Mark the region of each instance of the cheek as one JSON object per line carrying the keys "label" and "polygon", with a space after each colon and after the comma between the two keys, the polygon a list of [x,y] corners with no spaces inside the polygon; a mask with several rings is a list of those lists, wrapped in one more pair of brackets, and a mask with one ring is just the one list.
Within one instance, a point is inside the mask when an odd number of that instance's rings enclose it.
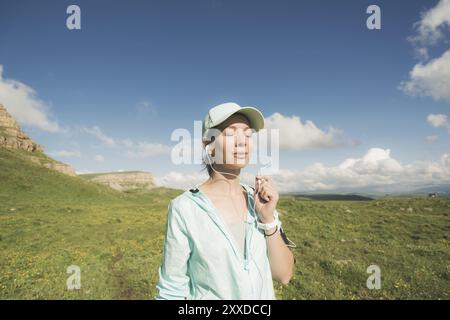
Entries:
{"label": "cheek", "polygon": [[253,140],[251,139],[249,139],[247,144],[248,146],[248,150],[250,154],[253,150]]}
{"label": "cheek", "polygon": [[223,143],[224,149],[223,148],[224,154],[229,153],[233,153],[235,147],[234,140],[231,136],[231,138],[224,138],[224,145]]}
{"label": "cheek", "polygon": [[222,136],[218,141],[218,142],[216,145],[216,151],[219,156],[219,153],[224,161],[226,158],[227,154],[231,153],[232,155],[234,145],[233,144],[232,139],[227,139],[226,137]]}

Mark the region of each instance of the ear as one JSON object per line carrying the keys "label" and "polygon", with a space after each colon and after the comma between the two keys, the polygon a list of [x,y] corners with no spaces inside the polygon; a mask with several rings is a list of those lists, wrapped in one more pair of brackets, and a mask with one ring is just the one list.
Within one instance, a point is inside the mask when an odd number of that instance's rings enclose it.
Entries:
{"label": "ear", "polygon": [[214,145],[213,147],[214,142],[209,142],[209,143],[205,145],[205,151],[207,154],[210,150],[211,152],[212,155],[212,150],[214,149]]}

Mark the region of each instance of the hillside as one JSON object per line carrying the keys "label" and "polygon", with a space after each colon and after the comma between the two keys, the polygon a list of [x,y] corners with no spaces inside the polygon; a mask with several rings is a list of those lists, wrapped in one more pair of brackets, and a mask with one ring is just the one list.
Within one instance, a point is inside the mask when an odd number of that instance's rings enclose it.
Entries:
{"label": "hillside", "polygon": [[127,192],[147,192],[152,189],[156,187],[152,174],[147,172],[137,171],[127,171],[125,172],[111,172],[105,173],[83,174],[79,176],[87,180],[102,184],[108,186],[113,189],[118,191]]}
{"label": "hillside", "polygon": [[[90,181],[79,176],[70,176],[47,168],[37,164],[29,158],[29,153],[23,150],[8,149],[0,148],[0,202],[5,205],[15,205],[23,203],[30,204],[38,204],[42,203],[47,204],[51,202],[60,203],[76,203],[121,202],[129,200],[140,200],[144,201],[150,198],[155,194],[162,195],[170,195],[178,193],[182,191],[160,187],[153,188],[154,193],[141,196],[123,193],[102,185]],[[38,154],[34,157],[40,157],[41,161],[46,161],[47,157],[43,154]]]}
{"label": "hillside", "polygon": [[[122,193],[79,177],[71,177],[40,166],[28,160],[22,150],[0,149],[0,299],[151,299],[155,294],[159,265],[161,261],[168,201],[183,191],[156,187],[147,193]],[[275,282],[277,299],[379,299],[448,298],[450,294],[449,250],[450,198],[395,198],[367,201],[322,201],[286,196],[282,196],[278,205],[285,232],[297,246],[293,251],[297,261],[294,278],[286,288]],[[366,268],[373,263],[379,265],[382,271],[382,290],[370,290],[366,288]],[[81,290],[67,291],[67,269],[72,264],[81,268]]]}
{"label": "hillside", "polygon": [[[109,188],[88,182],[81,178],[69,176],[42,166],[30,160],[28,151],[0,148],[0,199],[3,204],[7,203],[13,206],[22,203],[34,204],[61,201],[67,202],[88,201],[109,201],[118,199],[120,195]],[[39,157],[43,162],[48,158],[43,154],[37,154],[33,157]]]}

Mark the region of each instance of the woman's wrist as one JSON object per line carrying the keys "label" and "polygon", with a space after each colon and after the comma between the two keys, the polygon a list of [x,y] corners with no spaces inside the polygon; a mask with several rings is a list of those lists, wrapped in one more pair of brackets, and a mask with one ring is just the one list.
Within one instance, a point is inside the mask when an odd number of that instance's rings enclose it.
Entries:
{"label": "woman's wrist", "polygon": [[269,229],[264,231],[265,236],[268,237],[272,236],[273,235],[279,230],[279,226],[278,225],[274,227],[275,228]]}
{"label": "woman's wrist", "polygon": [[275,222],[275,216],[272,216],[268,218],[263,217],[259,218],[259,221],[263,224],[268,224],[273,222],[274,220]]}
{"label": "woman's wrist", "polygon": [[278,213],[276,209],[275,208],[272,214],[272,215],[267,216],[267,217],[260,214],[258,215],[258,219],[260,223],[265,224],[271,223],[277,219],[278,217]]}

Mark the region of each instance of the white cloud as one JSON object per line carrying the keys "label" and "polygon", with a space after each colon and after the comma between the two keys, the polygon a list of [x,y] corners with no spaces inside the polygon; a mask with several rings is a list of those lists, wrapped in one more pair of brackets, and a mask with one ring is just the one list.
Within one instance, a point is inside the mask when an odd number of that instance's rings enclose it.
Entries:
{"label": "white cloud", "polygon": [[73,151],[62,150],[60,151],[51,152],[50,154],[51,156],[60,157],[81,157],[81,152],[77,150]]}
{"label": "white cloud", "polygon": [[[408,164],[404,164],[392,157],[390,149],[372,148],[359,158],[349,158],[334,166],[327,166],[319,162],[313,164],[302,170],[291,170],[283,169],[272,175],[274,183],[278,191],[283,193],[288,192],[324,191],[343,190],[357,192],[362,190],[383,192],[404,191],[409,191],[421,186],[439,184],[448,184],[450,180],[450,154],[445,154],[437,161],[419,161]],[[197,183],[205,181],[207,177],[206,172],[202,177],[197,173],[183,173],[171,172],[166,175],[156,179],[157,184],[172,187],[186,189]],[[253,185],[254,176],[245,172],[240,179],[245,182]]]}
{"label": "white cloud", "polygon": [[326,148],[338,146],[347,143],[344,140],[343,135],[341,131],[332,127],[325,131],[317,127],[312,121],[308,120],[304,122],[297,116],[288,117],[276,112],[265,119],[265,128],[269,130],[272,129],[279,129],[279,133],[280,149],[289,150],[299,150],[317,148]]}
{"label": "white cloud", "polygon": [[441,114],[429,114],[427,117],[427,122],[434,127],[440,127],[445,126],[448,124],[448,120],[447,115]]}
{"label": "white cloud", "polygon": [[187,189],[192,188],[196,184],[204,181],[209,178],[205,171],[200,172],[188,173],[183,173],[172,171],[161,177],[155,177],[155,182],[158,186],[162,186],[181,189]]}
{"label": "white cloud", "polygon": [[100,155],[95,155],[94,160],[99,163],[100,163],[104,162],[105,158],[104,160],[104,156]]}
{"label": "white cloud", "polygon": [[436,100],[442,100],[450,102],[450,50],[448,50],[440,57],[432,60],[427,63],[423,64],[422,63],[416,64],[410,72],[408,81],[401,82],[399,88],[409,95],[416,96],[429,96]]}
{"label": "white cloud", "polygon": [[4,105],[7,110],[16,118],[20,125],[35,127],[41,130],[49,132],[59,132],[61,129],[56,121],[50,119],[49,110],[50,109],[48,105],[37,97],[36,91],[32,88],[21,82],[16,80],[3,78],[3,66],[0,64],[0,103]]}
{"label": "white cloud", "polygon": [[441,114],[429,114],[427,117],[427,122],[434,127],[438,128],[441,127],[446,127],[449,134],[450,134],[450,123],[448,120],[448,119],[447,115]]}
{"label": "white cloud", "polygon": [[420,22],[415,23],[414,27],[416,34],[408,38],[413,44],[420,45],[431,45],[435,44],[445,36],[443,32],[446,26],[450,26],[450,0],[441,0],[436,6],[423,13]]}
{"label": "white cloud", "polygon": [[347,159],[336,166],[326,166],[320,163],[316,163],[300,171],[292,170],[281,170],[278,174],[274,175],[275,184],[284,192],[313,191],[324,191],[338,189],[345,189],[354,191],[358,191],[364,188],[382,192],[403,191],[408,191],[421,186],[427,185],[448,183],[450,180],[450,167],[449,154],[444,154],[439,161],[433,162],[416,162],[409,164],[402,164],[397,160],[392,157],[389,149],[372,148],[368,150],[366,154],[360,158],[352,159],[354,158]]}
{"label": "white cloud", "polygon": [[409,74],[410,80],[400,82],[399,88],[407,94],[414,96],[429,96],[436,100],[441,100],[450,102],[450,50],[445,51],[441,56],[426,63],[429,58],[428,46],[437,44],[439,41],[444,39],[444,30],[450,28],[450,0],[440,0],[436,6],[423,13],[420,21],[414,24],[415,33],[407,39],[414,45],[416,52],[422,62],[415,65]]}
{"label": "white cloud", "polygon": [[105,145],[110,146],[114,146],[116,143],[116,141],[112,138],[104,134],[98,126],[94,126],[90,128],[84,127],[81,130],[87,133],[91,134],[97,138],[105,144]]}
{"label": "white cloud", "polygon": [[352,158],[347,159],[337,167],[344,170],[350,169],[360,174],[364,174],[391,173],[396,173],[401,171],[402,167],[398,161],[390,157],[390,149],[372,148],[361,158],[354,159]]}
{"label": "white cloud", "polygon": [[81,131],[92,135],[102,142],[106,146],[115,148],[124,149],[124,153],[131,159],[152,157],[171,153],[170,152],[171,148],[172,147],[158,143],[140,142],[135,143],[130,139],[116,139],[111,137],[107,135],[97,126],[91,127],[83,127]]}
{"label": "white cloud", "polygon": [[133,144],[127,154],[130,158],[144,158],[162,155],[170,153],[171,147],[158,143],[157,143],[138,142],[137,144]]}
{"label": "white cloud", "polygon": [[429,59],[429,53],[428,48],[422,47],[416,49],[416,54],[419,60],[425,61]]}

